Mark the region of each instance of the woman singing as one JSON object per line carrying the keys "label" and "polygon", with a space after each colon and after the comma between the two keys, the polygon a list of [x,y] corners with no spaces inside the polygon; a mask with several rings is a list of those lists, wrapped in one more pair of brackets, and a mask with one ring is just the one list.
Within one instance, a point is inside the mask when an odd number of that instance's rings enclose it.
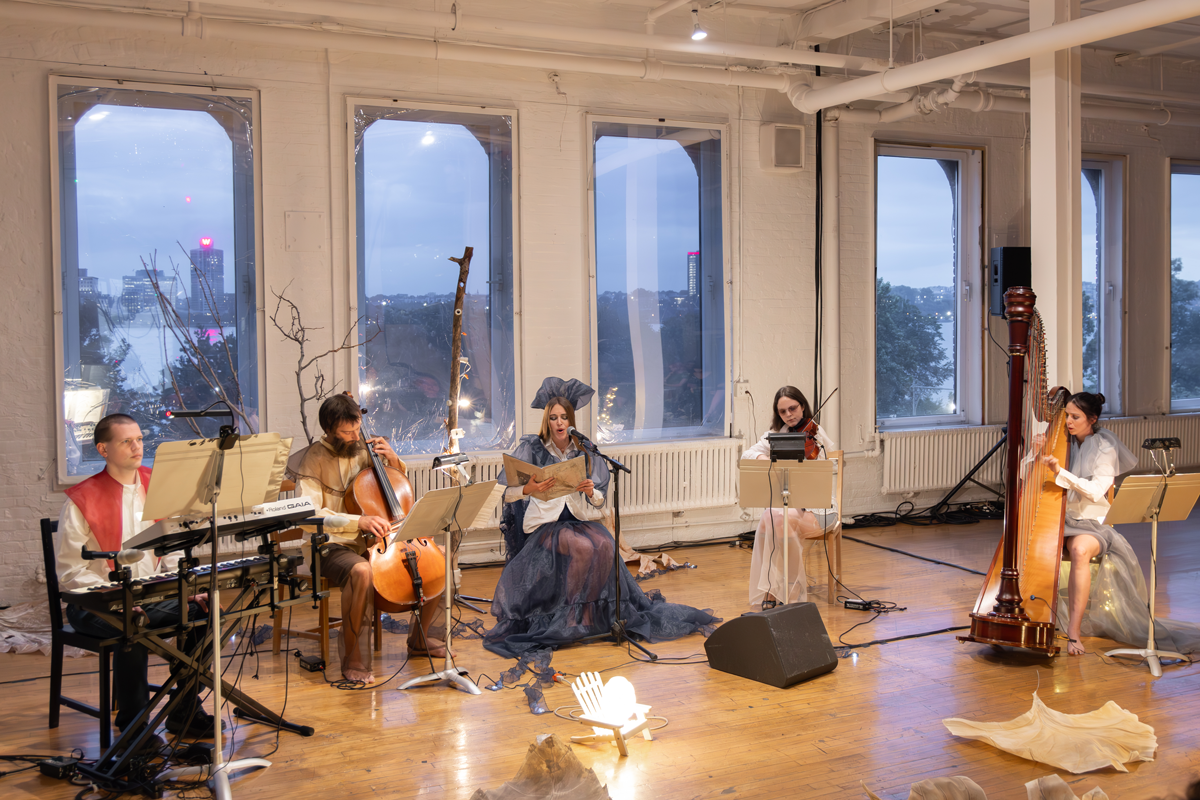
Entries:
{"label": "woman singing", "polygon": [[[1068,490],[1063,542],[1071,563],[1066,608],[1059,600],[1059,624],[1066,620],[1069,655],[1085,654],[1081,639],[1083,635],[1109,638],[1119,642],[1143,646],[1148,638],[1148,594],[1140,565],[1125,537],[1103,522],[1111,506],[1107,494],[1117,477],[1133,468],[1138,460],[1113,433],[1096,425],[1105,399],[1103,395],[1083,392],[1072,395],[1066,405],[1066,427],[1070,441],[1066,468],[1053,456],[1043,456],[1043,461],[1055,475],[1056,484]],[[1200,626],[1164,619],[1156,619],[1156,641],[1163,649],[1188,654],[1200,648]],[[1099,555],[1102,559],[1094,582],[1090,562]],[[1103,602],[1088,602],[1101,597]]]}
{"label": "woman singing", "polygon": [[[774,607],[783,593],[783,540],[784,526],[782,509],[768,509],[763,512],[756,530],[750,572],[749,600],[751,605],[761,604],[764,609]],[[787,603],[807,601],[807,577],[804,567],[802,540],[820,537],[839,523],[838,512],[831,497],[830,508],[825,510],[789,509],[788,580]],[[757,443],[743,452],[742,459],[768,459],[770,454],[768,433],[786,431],[800,431],[811,425],[811,434],[821,448],[818,458],[824,459],[826,451],[833,448],[833,442],[812,419],[812,410],[803,393],[794,386],[782,386],[774,397],[772,426]]]}
{"label": "woman singing", "polygon": [[[595,391],[578,381],[546,378],[531,407],[545,409],[539,435],[523,435],[513,457],[539,467],[583,457],[588,475],[571,494],[545,502],[529,495],[552,488],[553,479],[538,484],[532,477],[525,485],[508,487],[504,496],[505,508],[501,526],[507,547],[507,562],[496,588],[491,608],[498,624],[484,635],[484,647],[498,654],[516,658],[530,650],[563,645],[592,635],[609,633],[614,621],[614,539],[600,521],[605,507],[609,473],[604,461],[583,451],[568,429],[575,426],[575,410],[588,402]],[[651,641],[678,638],[720,621],[704,611],[648,598],[622,563],[620,569],[622,613],[628,632]]]}

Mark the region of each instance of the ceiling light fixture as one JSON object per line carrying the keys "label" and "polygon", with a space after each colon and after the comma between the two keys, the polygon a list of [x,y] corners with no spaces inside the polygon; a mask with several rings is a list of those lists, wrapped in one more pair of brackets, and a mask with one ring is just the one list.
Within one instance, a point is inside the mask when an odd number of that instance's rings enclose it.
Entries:
{"label": "ceiling light fixture", "polygon": [[691,35],[692,40],[697,41],[705,39],[708,34],[701,28],[698,15],[698,9],[692,9],[693,23],[693,31]]}

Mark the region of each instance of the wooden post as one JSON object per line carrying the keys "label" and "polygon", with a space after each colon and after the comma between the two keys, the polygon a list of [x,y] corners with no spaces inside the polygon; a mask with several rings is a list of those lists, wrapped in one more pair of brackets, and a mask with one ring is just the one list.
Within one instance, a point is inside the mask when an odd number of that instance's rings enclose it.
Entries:
{"label": "wooden post", "polygon": [[449,453],[459,453],[458,440],[453,437],[453,432],[458,426],[458,408],[460,388],[460,367],[463,305],[470,264],[473,254],[473,247],[466,246],[462,258],[451,257],[448,259],[460,266],[456,290],[452,331],[451,354],[451,370],[449,400],[449,412],[447,420],[448,435],[450,439]]}

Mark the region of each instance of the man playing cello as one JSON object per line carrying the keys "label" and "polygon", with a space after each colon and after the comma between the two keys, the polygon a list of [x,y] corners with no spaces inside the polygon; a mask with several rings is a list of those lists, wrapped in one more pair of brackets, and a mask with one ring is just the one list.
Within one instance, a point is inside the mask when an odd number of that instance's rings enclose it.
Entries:
{"label": "man playing cello", "polygon": [[[346,528],[324,527],[331,540],[321,548],[323,576],[341,589],[342,626],[339,644],[343,678],[368,684],[374,682],[365,629],[372,619],[371,611],[374,592],[371,564],[365,555],[371,543],[390,534],[390,522],[382,517],[348,514],[344,497],[359,472],[370,467],[368,443],[388,465],[406,473],[406,468],[384,437],[374,437],[365,441],[361,435],[362,415],[359,406],[350,395],[342,394],[326,398],[317,415],[325,436],[291,458],[298,490],[318,507],[317,516],[341,515],[350,519]],[[421,630],[411,627],[407,643],[410,655],[445,656],[444,642],[429,637],[429,629],[438,613],[437,597],[428,597],[421,609]]]}

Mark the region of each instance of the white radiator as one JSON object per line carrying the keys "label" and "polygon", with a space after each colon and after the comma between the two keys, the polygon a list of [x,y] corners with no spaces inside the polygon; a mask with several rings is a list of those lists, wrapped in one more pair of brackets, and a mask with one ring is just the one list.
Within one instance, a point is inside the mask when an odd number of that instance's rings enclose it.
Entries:
{"label": "white radiator", "polygon": [[[621,476],[621,514],[645,514],[727,506],[736,504],[738,462],[742,443],[733,439],[701,439],[676,442],[612,446],[605,448],[607,454],[625,464],[633,474]],[[430,468],[431,460],[406,460],[417,499],[429,490],[453,485],[445,475]],[[469,471],[476,482],[496,479],[503,467],[501,454],[471,455]],[[499,526],[499,506],[487,526]]]}
{"label": "white radiator", "polygon": [[1175,452],[1175,465],[1180,468],[1188,468],[1200,465],[1200,414],[1180,414],[1148,417],[1126,417],[1101,420],[1101,425],[1108,428],[1139,457],[1137,472],[1151,472],[1154,466],[1148,451],[1143,450],[1141,444],[1148,438],[1176,437],[1181,439],[1182,448]]}
{"label": "white radiator", "polygon": [[[950,488],[957,484],[1000,439],[1002,426],[973,427],[881,432],[882,446],[883,494],[892,494]],[[1006,450],[1002,447],[973,478],[987,485],[999,486],[1003,480],[1003,455]]]}
{"label": "white radiator", "polygon": [[[960,481],[1000,438],[1001,425],[938,430],[882,431],[883,494],[892,494],[951,488]],[[1137,471],[1152,471],[1153,465],[1149,453],[1140,447],[1146,438],[1179,437],[1183,447],[1175,455],[1176,467],[1185,468],[1200,466],[1200,413],[1147,417],[1102,418],[1101,424],[1114,432],[1139,458]],[[1002,447],[974,477],[982,483],[998,486],[1002,483],[1004,456],[1006,448]]]}

